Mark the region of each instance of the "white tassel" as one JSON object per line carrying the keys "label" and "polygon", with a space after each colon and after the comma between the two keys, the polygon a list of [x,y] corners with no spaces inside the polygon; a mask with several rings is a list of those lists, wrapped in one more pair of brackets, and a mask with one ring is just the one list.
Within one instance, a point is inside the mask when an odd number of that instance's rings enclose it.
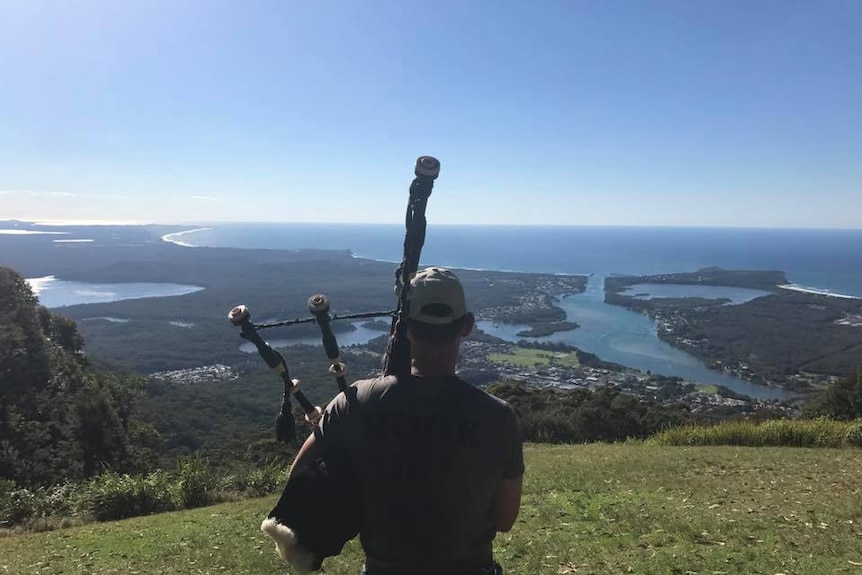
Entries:
{"label": "white tassel", "polygon": [[261,525],[261,530],[272,538],[276,544],[276,549],[280,557],[294,568],[296,575],[307,575],[311,573],[314,562],[314,555],[299,544],[297,537],[294,531],[288,527],[280,523],[274,518],[266,518]]}

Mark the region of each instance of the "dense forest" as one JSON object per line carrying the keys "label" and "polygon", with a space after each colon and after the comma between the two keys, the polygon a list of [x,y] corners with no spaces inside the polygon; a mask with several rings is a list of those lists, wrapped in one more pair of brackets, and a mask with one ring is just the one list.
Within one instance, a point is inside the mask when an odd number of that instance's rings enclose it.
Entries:
{"label": "dense forest", "polygon": [[155,455],[147,444],[153,429],[132,417],[133,406],[144,390],[144,378],[93,369],[82,352],[83,341],[74,322],[55,314],[40,306],[22,277],[8,268],[0,268],[0,477],[27,484],[43,484],[83,478],[109,467],[119,470],[138,471],[152,463]]}

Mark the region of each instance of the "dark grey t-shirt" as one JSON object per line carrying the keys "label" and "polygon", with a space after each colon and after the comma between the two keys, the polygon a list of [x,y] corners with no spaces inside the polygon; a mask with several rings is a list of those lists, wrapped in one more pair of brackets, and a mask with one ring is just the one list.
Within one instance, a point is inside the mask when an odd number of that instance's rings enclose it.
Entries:
{"label": "dark grey t-shirt", "polygon": [[454,377],[412,377],[402,382],[391,376],[357,382],[330,402],[321,421],[318,438],[325,450],[336,449],[346,454],[356,471],[365,511],[360,537],[368,559],[382,565],[434,560],[447,561],[490,552],[495,530],[494,496],[502,480],[520,477],[524,471],[521,439],[516,417],[507,403]]}

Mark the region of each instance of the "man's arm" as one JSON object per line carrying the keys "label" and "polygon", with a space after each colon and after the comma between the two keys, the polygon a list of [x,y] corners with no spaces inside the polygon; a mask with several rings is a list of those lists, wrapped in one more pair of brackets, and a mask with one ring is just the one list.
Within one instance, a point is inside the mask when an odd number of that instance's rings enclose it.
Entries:
{"label": "man's arm", "polygon": [[317,458],[320,454],[321,449],[320,445],[316,440],[316,433],[311,433],[299,450],[290,469],[290,475],[292,475],[294,471],[304,466],[309,464]]}
{"label": "man's arm", "polygon": [[517,518],[519,513],[522,489],[522,476],[510,479],[503,479],[495,495],[496,519],[496,525],[497,531],[504,532],[508,532],[514,524]]}
{"label": "man's arm", "polygon": [[[339,425],[338,420],[346,415],[348,409],[347,396],[342,392],[337,395],[326,408],[321,419],[300,448],[291,467],[291,473],[309,464],[323,456],[324,445],[332,445],[332,441],[338,439],[344,432],[339,433],[339,429],[343,424]],[[355,391],[350,396],[355,397]],[[349,389],[354,390],[353,386]]]}
{"label": "man's arm", "polygon": [[508,532],[514,524],[519,513],[522,491],[522,479],[525,471],[521,433],[517,418],[510,405],[503,402],[506,408],[506,420],[504,425],[505,449],[503,462],[501,482],[494,496],[496,527],[499,532]]}

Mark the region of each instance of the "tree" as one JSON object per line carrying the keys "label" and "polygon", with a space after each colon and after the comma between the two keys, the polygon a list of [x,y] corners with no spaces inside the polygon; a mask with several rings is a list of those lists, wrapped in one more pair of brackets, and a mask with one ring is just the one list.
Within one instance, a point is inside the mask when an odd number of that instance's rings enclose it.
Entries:
{"label": "tree", "polygon": [[67,479],[77,479],[97,473],[107,466],[119,471],[134,468],[143,453],[132,446],[132,405],[143,389],[142,378],[93,370],[82,351],[83,341],[73,321],[53,313],[39,304],[26,282],[13,270],[0,267],[0,477],[26,485],[48,484]]}
{"label": "tree", "polygon": [[855,373],[824,390],[811,396],[804,406],[802,416],[811,418],[816,417],[827,417],[838,420],[849,420],[862,418],[862,369],[858,369]]}
{"label": "tree", "polygon": [[507,401],[518,416],[524,437],[527,441],[548,442],[620,441],[629,438],[644,438],[668,426],[678,425],[687,419],[688,415],[678,407],[666,407],[646,401],[641,401],[636,397],[608,387],[592,391],[581,389],[566,391],[547,389],[528,388],[512,383],[495,383],[488,387],[487,391]]}
{"label": "tree", "polygon": [[0,267],[0,404],[5,405],[25,391],[21,386],[26,386],[29,390],[44,387],[49,379],[48,359],[48,347],[42,329],[37,309],[37,301],[30,288],[20,275],[9,269]]}

